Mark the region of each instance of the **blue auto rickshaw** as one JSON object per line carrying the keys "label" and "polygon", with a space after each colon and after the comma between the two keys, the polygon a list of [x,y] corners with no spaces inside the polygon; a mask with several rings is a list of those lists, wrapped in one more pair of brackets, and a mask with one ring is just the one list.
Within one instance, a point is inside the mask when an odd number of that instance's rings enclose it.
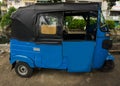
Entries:
{"label": "blue auto rickshaw", "polygon": [[[94,69],[106,69],[108,70],[113,68],[114,64],[114,57],[109,53],[109,49],[111,49],[112,45],[112,40],[110,40],[110,32],[105,22],[101,9],[101,3],[94,3],[92,2],[90,3],[39,3],[30,6],[24,7],[19,8],[15,13],[13,13],[11,17],[12,21],[11,28],[11,32],[12,36],[10,42],[10,62],[18,75],[24,77],[29,77],[32,75],[34,68],[44,68],[59,69],[66,70],[69,72],[90,72]],[[83,19],[85,23],[84,32],[80,30],[77,31],[77,33],[73,32],[70,33],[70,30],[68,30],[70,23],[70,21],[66,21],[68,17],[72,19],[78,18]],[[95,21],[94,25],[91,24],[91,18]]]}

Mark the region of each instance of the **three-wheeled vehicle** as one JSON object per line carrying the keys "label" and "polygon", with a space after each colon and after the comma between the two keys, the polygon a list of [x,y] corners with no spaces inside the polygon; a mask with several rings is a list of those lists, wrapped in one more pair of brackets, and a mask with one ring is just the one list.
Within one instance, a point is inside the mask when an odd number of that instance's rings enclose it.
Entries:
{"label": "three-wheeled vehicle", "polygon": [[[32,75],[34,67],[35,68],[42,68],[61,69],[66,70],[69,72],[89,72],[94,69],[99,69],[104,68],[109,69],[113,68],[113,64],[114,58],[109,52],[108,50],[112,47],[112,40],[110,40],[110,33],[108,28],[103,17],[101,9],[101,4],[99,3],[46,3],[42,4],[37,4],[25,7],[19,8],[11,17],[12,21],[11,30],[12,38],[11,36],[10,47],[10,62],[18,75],[24,77],[29,77]],[[77,32],[70,32],[71,27],[75,25],[73,21],[71,21],[76,19],[82,19],[82,20],[85,24],[84,31],[80,30],[77,30]],[[95,21],[94,26],[92,22],[91,24],[91,19]],[[81,28],[79,25],[81,26],[81,24],[79,24],[78,29]]]}

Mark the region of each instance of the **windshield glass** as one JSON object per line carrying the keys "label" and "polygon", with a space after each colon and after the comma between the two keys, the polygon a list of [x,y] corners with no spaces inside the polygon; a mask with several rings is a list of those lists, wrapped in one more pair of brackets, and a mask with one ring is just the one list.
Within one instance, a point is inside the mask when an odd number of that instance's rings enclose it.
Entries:
{"label": "windshield glass", "polygon": [[102,13],[101,12],[101,17],[100,24],[100,28],[102,32],[106,32],[109,31],[104,17]]}

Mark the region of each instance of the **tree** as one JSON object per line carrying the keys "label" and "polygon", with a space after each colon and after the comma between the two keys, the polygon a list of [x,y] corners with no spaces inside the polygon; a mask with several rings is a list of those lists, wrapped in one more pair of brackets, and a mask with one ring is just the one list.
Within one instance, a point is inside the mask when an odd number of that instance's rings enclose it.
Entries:
{"label": "tree", "polygon": [[113,29],[115,28],[115,22],[112,20],[106,20],[106,22],[108,26],[108,28],[112,30]]}
{"label": "tree", "polygon": [[60,0],[50,0],[55,3],[60,2],[62,1]]}
{"label": "tree", "polygon": [[7,40],[8,42],[11,35],[10,33],[11,31],[11,24],[12,22],[10,17],[13,12],[17,10],[13,7],[11,7],[7,10],[9,11],[2,17],[0,24],[2,28],[2,35],[6,38],[6,42]]}
{"label": "tree", "polygon": [[112,8],[115,4],[116,1],[120,1],[118,0],[106,0],[108,3],[108,10]]}
{"label": "tree", "polygon": [[9,26],[11,23],[12,22],[10,17],[13,12],[17,10],[13,7],[11,7],[7,10],[9,11],[2,17],[0,24],[3,29],[5,26]]}
{"label": "tree", "polygon": [[[0,22],[2,18],[1,15],[1,9],[0,10]],[[2,2],[0,0],[0,8],[1,8]]]}
{"label": "tree", "polygon": [[54,3],[61,2],[61,0],[37,0],[38,3]]}

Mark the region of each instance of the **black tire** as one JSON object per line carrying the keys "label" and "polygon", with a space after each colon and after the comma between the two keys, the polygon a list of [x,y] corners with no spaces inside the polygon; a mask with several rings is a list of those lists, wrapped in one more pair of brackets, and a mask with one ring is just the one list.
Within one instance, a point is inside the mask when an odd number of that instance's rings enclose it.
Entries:
{"label": "black tire", "polygon": [[109,60],[105,61],[105,62],[102,68],[101,69],[102,72],[108,72],[113,70],[115,66],[114,61],[112,60]]}
{"label": "black tire", "polygon": [[27,78],[32,76],[33,70],[27,63],[23,62],[20,62],[16,63],[15,67],[15,71],[19,76]]}

